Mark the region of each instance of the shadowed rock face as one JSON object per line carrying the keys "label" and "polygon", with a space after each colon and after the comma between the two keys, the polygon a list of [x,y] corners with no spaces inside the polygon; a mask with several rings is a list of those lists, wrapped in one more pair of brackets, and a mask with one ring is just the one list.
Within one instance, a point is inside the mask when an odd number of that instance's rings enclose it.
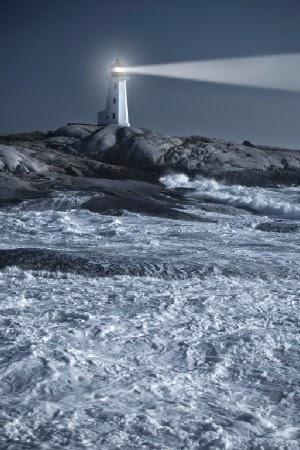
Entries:
{"label": "shadowed rock face", "polygon": [[[292,184],[300,184],[300,151],[257,146],[246,141],[240,144],[198,136],[182,137],[170,137],[144,129],[120,127],[116,125],[101,126],[80,124],[70,124],[53,132],[43,133],[39,132],[25,133],[16,135],[0,136],[0,206],[19,202],[31,198],[46,197],[58,190],[80,190],[103,194],[85,205],[89,210],[104,213],[119,212],[125,209],[136,212],[170,218],[196,220],[194,216],[177,210],[179,194],[174,191],[166,192],[162,186],[158,194],[154,187],[162,174],[172,171],[181,172],[191,175],[200,175],[246,185],[272,186],[279,183]],[[141,182],[147,182],[147,189],[138,190]],[[108,187],[107,180],[114,180],[113,185]],[[132,180],[137,182],[132,190]]]}

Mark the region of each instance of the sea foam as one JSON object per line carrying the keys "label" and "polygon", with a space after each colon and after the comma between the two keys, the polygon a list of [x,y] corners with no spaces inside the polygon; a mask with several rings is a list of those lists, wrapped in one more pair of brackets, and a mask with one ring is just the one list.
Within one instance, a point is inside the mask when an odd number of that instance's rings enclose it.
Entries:
{"label": "sea foam", "polygon": [[161,182],[169,188],[184,187],[195,189],[189,195],[200,200],[225,204],[239,208],[250,210],[258,214],[296,220],[300,220],[300,205],[296,203],[300,196],[300,188],[288,188],[276,189],[256,187],[247,187],[239,185],[228,185],[214,180],[201,177],[191,180],[184,174],[172,174],[161,177]]}

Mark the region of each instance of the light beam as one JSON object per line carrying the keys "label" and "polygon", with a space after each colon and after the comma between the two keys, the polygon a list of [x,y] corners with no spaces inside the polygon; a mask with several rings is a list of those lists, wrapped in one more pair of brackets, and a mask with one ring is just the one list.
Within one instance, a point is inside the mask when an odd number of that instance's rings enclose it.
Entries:
{"label": "light beam", "polygon": [[284,54],[250,57],[232,58],[198,61],[177,62],[161,64],[127,67],[116,67],[114,71],[137,74],[184,79],[189,80],[255,87],[300,92],[300,53],[295,53],[291,54]]}

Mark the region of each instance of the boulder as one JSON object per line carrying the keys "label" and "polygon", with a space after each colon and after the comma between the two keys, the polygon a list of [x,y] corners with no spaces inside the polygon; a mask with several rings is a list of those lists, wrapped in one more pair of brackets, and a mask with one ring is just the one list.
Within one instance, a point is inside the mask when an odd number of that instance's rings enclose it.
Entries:
{"label": "boulder", "polygon": [[103,127],[102,127],[90,135],[88,135],[86,140],[83,144],[84,153],[88,155],[99,157],[101,160],[106,161],[106,153],[115,146],[117,140],[116,135],[117,130],[119,126],[113,124]]}

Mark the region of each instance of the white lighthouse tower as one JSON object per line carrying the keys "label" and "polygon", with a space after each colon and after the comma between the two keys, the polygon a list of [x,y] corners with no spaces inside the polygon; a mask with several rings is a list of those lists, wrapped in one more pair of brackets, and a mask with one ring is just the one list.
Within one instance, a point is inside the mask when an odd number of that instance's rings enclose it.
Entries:
{"label": "white lighthouse tower", "polygon": [[104,125],[108,124],[113,123],[123,126],[129,127],[130,126],[129,122],[127,100],[126,83],[129,78],[125,72],[115,70],[119,67],[125,67],[118,59],[110,66],[111,68],[110,72],[108,76],[109,82],[108,93],[105,110],[98,113],[98,125]]}

